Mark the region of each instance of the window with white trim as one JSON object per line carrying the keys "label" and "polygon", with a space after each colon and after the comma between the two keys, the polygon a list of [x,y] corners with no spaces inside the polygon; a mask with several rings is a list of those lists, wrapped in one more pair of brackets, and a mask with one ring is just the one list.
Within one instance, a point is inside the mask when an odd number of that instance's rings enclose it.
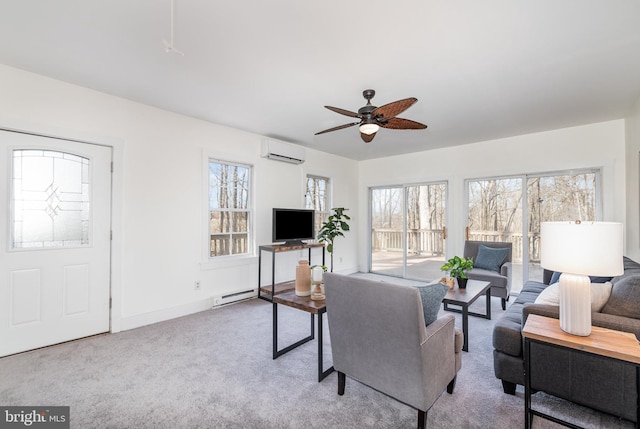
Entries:
{"label": "window with white trim", "polygon": [[330,179],[325,177],[307,175],[305,194],[305,208],[315,210],[314,228],[316,237],[322,223],[323,224],[328,219],[329,215],[330,202],[329,199]]}
{"label": "window with white trim", "polygon": [[252,166],[209,159],[209,233],[210,239],[209,254],[211,258],[232,255],[244,255],[250,253],[252,234],[251,228],[252,212],[250,196]]}

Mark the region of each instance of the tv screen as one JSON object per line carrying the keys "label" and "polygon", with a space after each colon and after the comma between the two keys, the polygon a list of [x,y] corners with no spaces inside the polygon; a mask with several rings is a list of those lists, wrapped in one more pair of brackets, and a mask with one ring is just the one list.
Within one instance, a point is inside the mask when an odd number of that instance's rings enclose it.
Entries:
{"label": "tv screen", "polygon": [[303,244],[303,240],[311,240],[315,239],[314,222],[315,215],[314,210],[308,209],[295,209],[273,208],[273,217],[272,240],[274,243],[279,242],[283,242],[287,245],[296,245]]}

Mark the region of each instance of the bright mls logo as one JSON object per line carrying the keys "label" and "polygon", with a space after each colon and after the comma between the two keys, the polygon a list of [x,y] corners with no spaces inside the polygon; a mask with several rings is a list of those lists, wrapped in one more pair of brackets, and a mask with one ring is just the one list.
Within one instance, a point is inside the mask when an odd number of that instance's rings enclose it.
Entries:
{"label": "bright mls logo", "polygon": [[0,429],[30,428],[41,429],[70,429],[70,407],[61,406],[47,407],[38,406],[30,407],[20,407],[16,406],[10,407],[0,407]]}

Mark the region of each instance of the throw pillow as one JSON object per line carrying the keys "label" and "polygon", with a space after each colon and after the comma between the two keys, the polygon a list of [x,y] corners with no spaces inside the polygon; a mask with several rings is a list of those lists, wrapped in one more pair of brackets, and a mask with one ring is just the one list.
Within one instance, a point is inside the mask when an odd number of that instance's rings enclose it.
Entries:
{"label": "throw pillow", "polygon": [[[590,291],[591,297],[591,312],[600,312],[608,301],[612,290],[612,284],[609,282],[605,283],[591,283]],[[536,304],[559,305],[560,299],[560,285],[556,282],[545,288],[538,296],[535,301]]]}
{"label": "throw pillow", "polygon": [[444,297],[449,289],[449,287],[441,283],[432,284],[421,286],[417,286],[418,291],[419,290],[422,302],[425,324],[428,325],[432,323],[437,319],[440,306]]}
{"label": "throw pillow", "polygon": [[601,312],[601,311],[608,301],[610,297],[612,289],[612,283],[610,282],[598,283],[600,282],[591,282],[591,298],[592,312]]}
{"label": "throw pillow", "polygon": [[481,244],[479,246],[478,253],[474,261],[474,268],[486,269],[491,271],[500,272],[501,266],[509,252],[509,248],[493,248]]}
{"label": "throw pillow", "polygon": [[602,309],[602,313],[610,314],[638,319],[640,319],[640,275],[631,275],[620,278],[613,286],[610,297],[606,304]]}
{"label": "throw pillow", "polygon": [[559,283],[555,282],[546,287],[538,296],[535,300],[535,304],[559,305]]}

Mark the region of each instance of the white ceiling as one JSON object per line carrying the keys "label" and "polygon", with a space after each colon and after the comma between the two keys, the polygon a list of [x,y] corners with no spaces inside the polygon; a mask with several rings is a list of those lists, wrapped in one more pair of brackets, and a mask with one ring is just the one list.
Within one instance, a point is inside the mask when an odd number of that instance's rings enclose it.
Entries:
{"label": "white ceiling", "polygon": [[[0,0],[0,63],[205,120],[361,160],[621,118],[627,115],[640,94],[640,0],[337,0],[175,0],[175,46],[186,55],[166,54],[161,40],[170,38],[170,0]],[[417,97],[419,102],[399,116],[428,124],[428,130],[380,130],[371,144],[362,142],[356,126],[316,137],[313,133],[354,120],[323,108],[325,104],[355,111],[366,103],[361,92],[369,87],[377,91],[372,104],[379,106],[405,97]]]}

